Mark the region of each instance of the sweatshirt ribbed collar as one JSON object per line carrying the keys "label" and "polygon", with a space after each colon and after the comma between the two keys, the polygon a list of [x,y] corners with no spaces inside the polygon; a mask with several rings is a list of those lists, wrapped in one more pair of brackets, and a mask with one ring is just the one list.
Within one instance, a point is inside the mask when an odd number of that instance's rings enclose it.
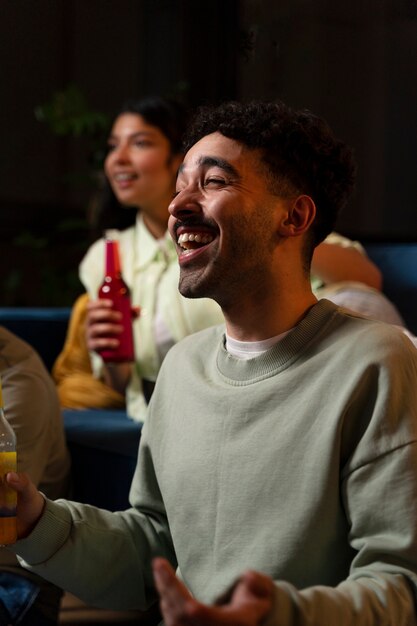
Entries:
{"label": "sweatshirt ribbed collar", "polygon": [[324,298],[308,310],[305,316],[285,337],[269,350],[260,356],[247,360],[238,359],[227,352],[225,346],[225,337],[223,336],[217,355],[217,368],[220,375],[227,383],[235,385],[243,385],[250,384],[271,376],[288,367],[324,329],[334,318],[337,313],[338,307]]}

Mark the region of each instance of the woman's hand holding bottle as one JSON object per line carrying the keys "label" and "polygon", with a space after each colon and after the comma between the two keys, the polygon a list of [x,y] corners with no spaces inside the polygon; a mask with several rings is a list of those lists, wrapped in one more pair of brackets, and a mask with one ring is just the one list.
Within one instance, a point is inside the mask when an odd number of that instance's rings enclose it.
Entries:
{"label": "woman's hand holding bottle", "polygon": [[[87,306],[86,327],[86,341],[88,349],[99,354],[115,352],[119,345],[119,341],[118,337],[123,333],[122,314],[113,308],[113,304],[112,300],[106,299],[98,299],[96,300],[90,300]],[[120,362],[109,360],[104,361],[105,366],[103,372],[104,378],[104,382],[112,388],[124,394],[131,375],[132,362]],[[131,310],[132,319],[137,318],[140,314],[140,307],[132,307]]]}
{"label": "woman's hand holding bottle", "polygon": [[100,353],[114,351],[119,347],[119,341],[118,336],[123,333],[122,314],[113,308],[113,302],[109,299],[99,299],[95,300],[90,300],[87,306],[86,327],[86,337],[88,350]]}

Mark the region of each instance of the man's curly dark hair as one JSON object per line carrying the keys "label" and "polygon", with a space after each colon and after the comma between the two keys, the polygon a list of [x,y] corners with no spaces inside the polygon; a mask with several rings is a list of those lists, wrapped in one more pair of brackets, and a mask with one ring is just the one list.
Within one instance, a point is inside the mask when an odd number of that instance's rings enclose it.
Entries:
{"label": "man's curly dark hair", "polygon": [[218,131],[225,136],[240,142],[249,149],[260,150],[261,157],[271,178],[271,191],[277,195],[283,196],[294,193],[309,195],[316,204],[317,212],[312,228],[312,233],[308,253],[310,257],[315,246],[322,241],[333,229],[339,213],[345,205],[353,189],[356,171],[352,150],[345,144],[336,138],[327,123],[307,110],[294,110],[281,102],[253,102],[247,103],[227,102],[215,107],[202,107],[198,109],[185,135],[183,147],[187,150],[204,136]]}

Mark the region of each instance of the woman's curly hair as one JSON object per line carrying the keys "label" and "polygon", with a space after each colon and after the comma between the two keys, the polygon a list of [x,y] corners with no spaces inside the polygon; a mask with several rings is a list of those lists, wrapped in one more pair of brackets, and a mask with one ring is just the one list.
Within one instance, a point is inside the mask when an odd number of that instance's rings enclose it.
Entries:
{"label": "woman's curly hair", "polygon": [[200,139],[208,134],[219,132],[225,136],[240,142],[250,149],[259,150],[271,178],[271,191],[277,195],[285,196],[289,193],[308,194],[316,204],[317,214],[313,223],[309,254],[333,229],[339,213],[345,205],[354,187],[356,168],[352,150],[345,144],[336,138],[327,123],[307,110],[294,110],[281,102],[252,102],[248,103],[228,102],[216,107],[202,107],[198,109],[184,137],[185,152]]}

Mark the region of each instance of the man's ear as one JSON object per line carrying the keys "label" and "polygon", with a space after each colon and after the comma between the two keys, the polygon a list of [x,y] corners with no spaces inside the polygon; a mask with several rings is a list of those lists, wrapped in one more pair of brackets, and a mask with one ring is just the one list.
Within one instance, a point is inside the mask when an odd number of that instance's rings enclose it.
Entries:
{"label": "man's ear", "polygon": [[285,237],[299,236],[305,233],[310,227],[316,215],[316,207],[314,202],[310,196],[305,195],[301,195],[294,199],[288,201],[288,211],[286,215],[279,226],[279,234]]}

